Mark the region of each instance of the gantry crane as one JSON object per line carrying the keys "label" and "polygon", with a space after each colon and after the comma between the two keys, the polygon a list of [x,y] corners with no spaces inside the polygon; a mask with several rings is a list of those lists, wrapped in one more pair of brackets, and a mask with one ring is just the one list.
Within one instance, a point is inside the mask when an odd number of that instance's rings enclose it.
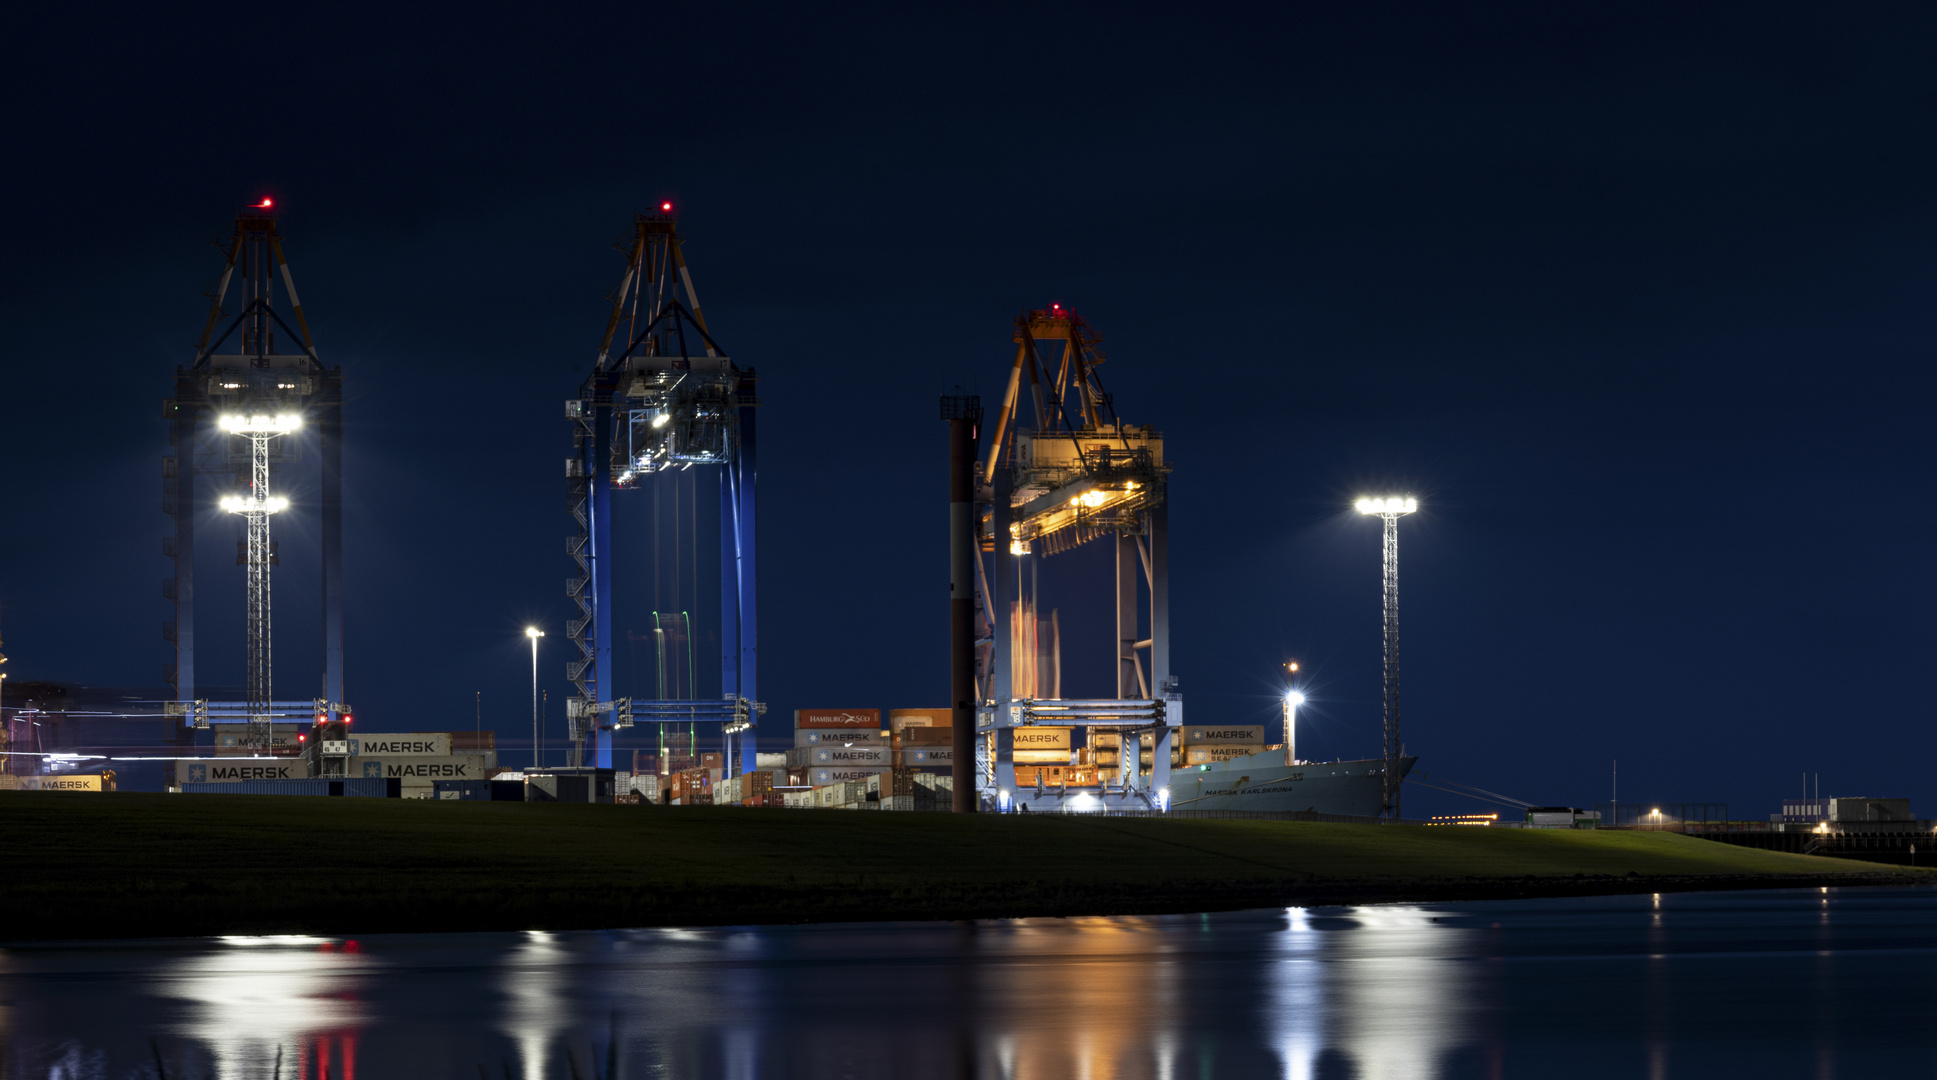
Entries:
{"label": "gantry crane", "polygon": [[[756,371],[736,366],[708,330],[683,253],[673,206],[664,202],[658,212],[636,216],[627,263],[589,375],[565,408],[573,435],[573,455],[566,462],[568,506],[579,527],[566,546],[579,572],[566,583],[579,611],[565,627],[579,654],[565,670],[576,691],[566,706],[574,766],[612,766],[612,743],[603,733],[637,723],[719,723],[726,740],[740,734],[738,772],[754,768],[755,742],[747,734],[764,708],[757,700],[757,622],[755,601]],[[709,700],[614,696],[613,677],[611,493],[636,488],[652,477],[699,466],[719,468],[721,699]],[[691,641],[689,619],[679,628]]]}
{"label": "gantry crane", "polygon": [[[1016,317],[1012,337],[1015,351],[1005,394],[990,426],[991,438],[975,477],[974,518],[979,550],[975,570],[980,645],[977,663],[978,788],[985,804],[1000,810],[1044,795],[1016,789],[1013,754],[1016,730],[1036,725],[1079,726],[1116,735],[1120,748],[1118,773],[1100,786],[1101,802],[1164,808],[1168,795],[1171,734],[1182,722],[1182,703],[1169,658],[1167,552],[1167,465],[1160,432],[1122,422],[1100,378],[1101,338],[1083,319],[1058,304]],[[1115,552],[1114,698],[1076,700],[1062,697],[1057,621],[1048,621],[1048,644],[1034,603],[1040,560],[1096,541],[1111,543]],[[1143,776],[1136,747],[1142,734],[1152,735],[1152,772]],[[1147,610],[1140,602],[1139,575],[1147,588]],[[1059,344],[1060,356],[1044,357]]]}
{"label": "gantry crane", "polygon": [[[309,718],[313,709],[338,710],[343,696],[342,461],[342,370],[321,362],[282,247],[271,198],[238,213],[219,277],[209,292],[210,309],[190,364],[176,369],[174,396],[165,402],[172,451],[163,459],[163,510],[174,519],[172,535],[163,539],[164,554],[175,561],[175,575],[164,582],[163,595],[174,603],[175,619],[164,624],[163,638],[174,643],[175,656],[163,672],[174,691],[169,713],[184,721],[170,730],[176,743],[193,739],[187,729],[212,719],[249,722],[249,744],[268,750],[271,720]],[[320,462],[319,521],[323,583],[323,698],[281,702],[273,700],[270,583],[279,555],[270,534],[270,516],[287,508],[289,501],[269,490],[274,470],[299,459],[299,449],[287,436],[301,428],[314,429]],[[233,476],[233,486],[217,505],[244,518],[246,537],[238,543],[237,564],[247,567],[246,701],[213,703],[196,699],[194,579],[198,476]],[[224,308],[232,285],[242,301],[238,310]]]}

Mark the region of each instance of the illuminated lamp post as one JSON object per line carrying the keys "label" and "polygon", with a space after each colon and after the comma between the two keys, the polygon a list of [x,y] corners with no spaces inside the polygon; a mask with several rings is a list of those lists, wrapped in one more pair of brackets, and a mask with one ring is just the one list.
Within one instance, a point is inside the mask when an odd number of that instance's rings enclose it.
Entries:
{"label": "illuminated lamp post", "polygon": [[1297,764],[1295,749],[1295,712],[1298,706],[1304,704],[1305,698],[1295,685],[1296,675],[1299,669],[1298,663],[1290,660],[1284,666],[1294,679],[1294,684],[1288,688],[1283,700],[1285,765],[1290,766]]}
{"label": "illuminated lamp post", "polygon": [[533,769],[539,767],[539,699],[537,658],[538,660],[538,639],[546,635],[535,627],[527,627],[525,633],[530,641],[532,662]]}
{"label": "illuminated lamp post", "polygon": [[273,439],[300,429],[301,417],[292,413],[272,414],[225,414],[217,418],[220,430],[249,439],[251,446],[251,478],[248,493],[225,496],[218,502],[221,509],[244,516],[246,527],[247,602],[247,692],[251,747],[267,754],[273,747],[271,720],[272,680],[270,571],[274,561],[269,522],[270,516],[287,508],[290,500],[269,494],[269,444]]}
{"label": "illuminated lamp post", "polygon": [[1285,764],[1294,767],[1298,762],[1295,751],[1295,717],[1296,709],[1305,702],[1305,696],[1295,688],[1286,693],[1283,700]]}
{"label": "illuminated lamp post", "polygon": [[1382,634],[1383,639],[1382,708],[1384,751],[1384,814],[1395,820],[1401,816],[1399,763],[1400,749],[1398,602],[1398,519],[1417,510],[1417,500],[1409,496],[1390,496],[1378,498],[1360,498],[1354,508],[1363,515],[1380,517],[1383,521]]}

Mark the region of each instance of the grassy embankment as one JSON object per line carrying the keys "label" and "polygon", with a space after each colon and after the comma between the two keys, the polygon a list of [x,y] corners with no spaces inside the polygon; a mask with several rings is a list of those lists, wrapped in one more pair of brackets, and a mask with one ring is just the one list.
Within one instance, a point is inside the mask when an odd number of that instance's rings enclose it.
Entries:
{"label": "grassy embankment", "polygon": [[1095,818],[443,802],[337,798],[0,793],[7,871],[0,878],[0,915],[12,936],[46,938],[293,932],[348,933],[1179,912],[1293,904],[1841,884],[1937,882],[1937,873],[1747,849],[1662,833],[1391,827],[1244,820]]}

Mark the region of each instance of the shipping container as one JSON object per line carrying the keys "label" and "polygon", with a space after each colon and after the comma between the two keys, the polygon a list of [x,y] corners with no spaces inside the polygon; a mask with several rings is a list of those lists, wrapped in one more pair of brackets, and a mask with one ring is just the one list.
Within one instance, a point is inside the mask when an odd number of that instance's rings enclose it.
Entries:
{"label": "shipping container", "polygon": [[[264,752],[259,748],[250,745],[249,725],[245,723],[214,723],[210,725],[214,755],[219,756],[251,756]],[[275,723],[271,726],[271,740],[269,754],[298,754],[304,748],[305,742],[299,729],[300,725],[293,723]]]}
{"label": "shipping container", "polygon": [[1015,763],[1066,765],[1072,764],[1073,752],[1065,748],[1060,750],[1052,749],[1018,749],[1013,752],[1012,758]]}
{"label": "shipping container", "polygon": [[1256,753],[1262,752],[1263,748],[1258,745],[1193,745],[1185,748],[1185,765],[1213,764]]}
{"label": "shipping container", "polygon": [[418,755],[379,758],[365,755],[348,763],[352,776],[392,778],[417,782],[440,780],[488,780],[487,767],[481,755],[446,756]]}
{"label": "shipping container", "polygon": [[885,767],[891,764],[890,751],[884,746],[872,746],[852,747],[835,745],[810,747],[810,761],[813,766]]}
{"label": "shipping container", "polygon": [[1072,748],[1071,729],[1067,727],[1026,726],[1013,729],[1013,746],[1017,751],[1025,750],[1036,751],[1059,750],[1066,752]]}
{"label": "shipping container", "polygon": [[947,725],[925,727],[914,727],[904,728],[900,733],[901,745],[904,749],[916,746],[927,746],[944,747],[952,745],[952,727]]}
{"label": "shipping container", "polygon": [[815,788],[846,781],[864,781],[869,776],[887,771],[886,767],[869,767],[859,768],[844,766],[840,767],[818,767],[809,770],[810,782]]}
{"label": "shipping container", "polygon": [[360,732],[349,738],[351,757],[449,757],[453,755],[451,732],[379,733]]}
{"label": "shipping container", "polygon": [[491,801],[526,801],[526,783],[522,780],[497,780],[489,780]]}
{"label": "shipping container", "polygon": [[816,804],[823,808],[841,808],[867,801],[868,795],[866,784],[859,781],[846,781],[822,786],[814,789],[818,798]]}
{"label": "shipping container", "polygon": [[785,769],[788,765],[786,752],[773,753],[761,752],[755,754],[757,767],[763,769]]}
{"label": "shipping container", "polygon": [[889,728],[896,733],[916,728],[945,728],[952,724],[952,710],[948,708],[936,709],[892,709],[889,714]]}
{"label": "shipping container", "polygon": [[796,747],[823,746],[888,746],[888,736],[886,732],[874,729],[852,728],[837,729],[797,729],[795,733]]}
{"label": "shipping container", "polygon": [[185,784],[304,780],[310,778],[309,762],[301,757],[272,761],[229,761],[221,759],[200,760],[176,763],[184,768],[177,771]]}
{"label": "shipping container", "polygon": [[1185,744],[1238,745],[1263,746],[1265,729],[1262,725],[1184,725],[1180,730]]}
{"label": "shipping container", "polygon": [[115,789],[112,779],[106,779],[100,774],[50,774],[20,776],[0,775],[0,790],[13,791],[75,791],[98,792]]}
{"label": "shipping container", "polygon": [[865,729],[878,730],[882,728],[880,709],[804,709],[794,711],[795,729],[813,728],[824,729]]}
{"label": "shipping container", "polygon": [[902,764],[909,766],[935,766],[952,764],[955,756],[951,747],[914,747],[902,751]]}

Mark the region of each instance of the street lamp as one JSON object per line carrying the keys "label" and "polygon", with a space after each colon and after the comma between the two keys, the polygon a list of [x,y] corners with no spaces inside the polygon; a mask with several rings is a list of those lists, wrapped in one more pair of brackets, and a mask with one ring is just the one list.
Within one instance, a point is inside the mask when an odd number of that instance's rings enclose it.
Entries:
{"label": "street lamp", "polygon": [[530,639],[532,660],[532,705],[533,727],[533,768],[539,767],[539,720],[537,658],[538,652],[538,639],[546,635],[535,627],[526,627],[525,634]]}
{"label": "street lamp", "polygon": [[1299,665],[1295,660],[1286,662],[1283,667],[1290,675],[1293,685],[1289,686],[1283,702],[1285,759],[1288,766],[1296,764],[1295,749],[1295,708],[1304,703],[1304,697],[1295,686]]}
{"label": "street lamp", "polygon": [[1383,634],[1382,709],[1384,748],[1384,813],[1395,819],[1400,817],[1398,654],[1397,531],[1399,518],[1417,511],[1418,501],[1409,495],[1357,499],[1354,505],[1359,514],[1380,517],[1383,522]]}
{"label": "street lamp", "polygon": [[1295,749],[1295,710],[1305,702],[1305,697],[1299,690],[1293,689],[1286,693],[1283,700],[1285,756],[1285,764],[1290,767],[1297,764]]}

